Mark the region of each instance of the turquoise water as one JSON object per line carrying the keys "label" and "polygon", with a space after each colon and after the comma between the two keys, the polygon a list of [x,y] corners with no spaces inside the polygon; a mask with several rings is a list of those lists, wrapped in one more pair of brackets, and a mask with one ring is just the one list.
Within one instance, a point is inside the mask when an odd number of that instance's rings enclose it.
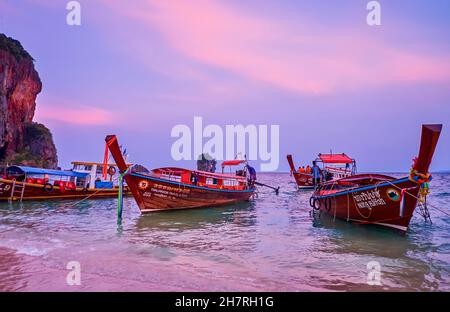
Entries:
{"label": "turquoise water", "polygon": [[[73,291],[109,290],[164,291],[326,291],[395,290],[450,291],[450,217],[430,207],[433,224],[425,222],[418,214],[413,218],[409,232],[404,236],[378,227],[353,225],[342,221],[334,221],[323,214],[319,219],[311,216],[308,201],[311,192],[297,191],[289,174],[259,174],[258,181],[282,187],[277,197],[271,190],[261,189],[257,198],[249,203],[217,208],[141,215],[132,197],[126,199],[122,227],[116,225],[116,199],[86,201],[80,203],[76,201],[7,203],[0,204],[0,291],[36,291],[50,290]],[[450,174],[436,174],[432,183],[432,193],[429,198],[430,204],[450,214]],[[81,285],[68,286],[66,278],[70,270],[65,266],[72,261],[80,263]],[[367,264],[376,260],[380,265],[380,285],[369,286],[367,282],[368,273]]]}

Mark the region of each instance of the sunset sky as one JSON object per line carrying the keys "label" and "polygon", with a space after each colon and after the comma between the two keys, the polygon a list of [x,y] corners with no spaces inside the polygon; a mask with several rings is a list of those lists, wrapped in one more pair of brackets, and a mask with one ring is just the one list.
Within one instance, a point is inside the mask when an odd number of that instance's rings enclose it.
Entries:
{"label": "sunset sky", "polygon": [[19,40],[35,59],[35,65],[43,83],[43,90],[38,97],[35,120],[46,124],[51,130],[56,142],[61,166],[66,167],[74,160],[97,161],[102,159],[105,135],[115,133],[129,152],[132,162],[145,164],[149,168],[168,165],[194,166],[193,162],[176,163],[170,156],[172,127],[178,124],[193,126],[193,116],[202,116],[204,124],[280,125],[280,171],[289,171],[285,155],[290,152],[298,162],[309,162],[320,152],[345,152],[357,159],[360,171],[406,171],[418,150],[421,123],[444,123],[444,129],[432,168],[438,170],[450,170],[450,0],[419,1],[407,0],[381,1],[381,26],[367,26],[366,0],[280,1],[225,1],[81,0],[81,26],[67,26],[66,21],[66,0],[0,0],[0,32]]}

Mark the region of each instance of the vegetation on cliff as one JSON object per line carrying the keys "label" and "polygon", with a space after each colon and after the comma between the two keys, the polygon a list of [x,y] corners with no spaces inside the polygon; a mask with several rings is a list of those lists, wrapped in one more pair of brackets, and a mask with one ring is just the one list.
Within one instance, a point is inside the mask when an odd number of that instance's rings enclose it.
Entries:
{"label": "vegetation on cliff", "polygon": [[54,144],[52,135],[49,129],[42,124],[34,122],[25,124],[24,142],[23,147],[10,157],[7,162],[11,164],[19,164],[36,167],[49,168],[55,168],[57,165],[57,159],[53,156],[56,155],[56,148]]}
{"label": "vegetation on cliff", "polygon": [[37,96],[43,87],[40,78],[34,67],[33,59],[17,40],[8,37],[0,33],[0,165],[24,165],[48,168],[57,168],[57,153],[50,130],[43,125],[33,122]]}
{"label": "vegetation on cliff", "polygon": [[19,61],[23,58],[27,58],[33,60],[34,60],[31,56],[23,47],[19,41],[0,33],[0,49],[8,52],[15,57],[16,60]]}

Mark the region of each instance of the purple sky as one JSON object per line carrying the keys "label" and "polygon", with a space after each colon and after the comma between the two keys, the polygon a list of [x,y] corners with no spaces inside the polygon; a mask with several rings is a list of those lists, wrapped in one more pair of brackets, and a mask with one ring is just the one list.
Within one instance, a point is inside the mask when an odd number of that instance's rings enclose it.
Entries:
{"label": "purple sky", "polygon": [[58,150],[61,167],[67,167],[72,160],[98,161],[102,159],[105,134],[116,133],[131,155],[131,161],[151,167],[174,165],[193,167],[193,162],[174,163],[169,154],[174,139],[170,137],[171,128],[178,123],[192,126],[194,116],[202,116],[204,124],[280,124],[280,172],[289,170],[284,156],[290,152],[298,162],[309,162],[320,152],[345,152],[358,160],[359,171],[407,171],[417,151],[422,123],[444,123],[444,129],[432,168],[437,171],[450,169],[450,62],[450,18],[450,0],[419,1],[405,0],[381,1],[382,26],[369,27],[366,23],[366,0],[302,1],[170,1],[130,1],[81,0],[82,26],[66,25],[67,1],[51,0],[0,0],[0,31],[19,40],[35,59],[37,69],[43,82],[43,91],[38,97],[36,120],[44,123],[52,130]]}

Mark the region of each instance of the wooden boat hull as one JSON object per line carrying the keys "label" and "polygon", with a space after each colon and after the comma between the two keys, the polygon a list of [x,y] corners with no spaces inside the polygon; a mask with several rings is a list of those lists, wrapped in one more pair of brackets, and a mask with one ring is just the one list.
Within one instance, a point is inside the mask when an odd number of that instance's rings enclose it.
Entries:
{"label": "wooden boat hull", "polygon": [[117,139],[115,135],[110,135],[105,138],[106,143],[117,165],[140,209],[141,213],[148,213],[158,211],[167,211],[181,209],[188,209],[212,207],[232,204],[243,201],[248,201],[255,192],[256,188],[248,188],[241,184],[244,178],[236,176],[229,176],[222,174],[217,174],[207,173],[219,179],[231,179],[240,182],[235,186],[229,186],[216,184],[210,185],[195,183],[188,179],[189,183],[184,182],[180,177],[180,181],[171,179],[169,173],[169,178],[162,177],[162,169],[166,169],[172,171],[184,171],[192,174],[192,171],[180,168],[161,168],[153,170],[151,173],[138,173],[133,171],[124,161]]}
{"label": "wooden boat hull", "polygon": [[[118,188],[110,189],[84,189],[78,188],[73,190],[69,189],[62,189],[54,185],[50,191],[50,188],[45,189],[44,186],[45,185],[21,182],[15,182],[15,187],[13,181],[11,180],[0,179],[0,201],[41,200],[58,200],[81,199],[89,197],[89,199],[108,198],[118,197]],[[130,195],[128,188],[124,192],[125,195]],[[23,186],[24,186],[23,197],[21,191]],[[14,193],[12,193],[14,187]]]}
{"label": "wooden boat hull", "polygon": [[230,190],[212,189],[208,187],[197,186],[158,178],[136,173],[128,173],[125,177],[127,183],[142,213],[148,213],[157,211],[170,210],[200,208],[219,206],[236,203],[242,201],[248,201],[254,193],[255,189],[241,190]]}
{"label": "wooden boat hull", "polygon": [[[329,214],[333,217],[360,224],[373,224],[396,229],[402,231],[407,231],[411,219],[418,203],[418,194],[420,186],[406,178],[396,180],[345,191],[327,195],[326,191],[318,192],[314,198],[318,203],[311,203],[322,212]],[[406,190],[405,191],[402,198],[402,190]]]}
{"label": "wooden boat hull", "polygon": [[313,176],[310,174],[299,172],[295,169],[295,166],[293,160],[292,155],[287,155],[287,159],[291,170],[291,173],[299,189],[313,189],[314,187],[313,180]]}
{"label": "wooden boat hull", "polygon": [[312,175],[304,173],[295,172],[293,175],[296,183],[299,189],[312,189],[314,188],[313,179]]}
{"label": "wooden boat hull", "polygon": [[335,217],[360,224],[374,224],[396,229],[401,231],[406,232],[414,212],[419,202],[419,193],[422,187],[426,189],[430,176],[428,172],[443,125],[423,125],[421,141],[418,156],[414,160],[410,175],[405,178],[399,179],[377,174],[367,174],[355,175],[345,178],[328,182],[322,185],[315,192],[310,204],[314,207]]}

